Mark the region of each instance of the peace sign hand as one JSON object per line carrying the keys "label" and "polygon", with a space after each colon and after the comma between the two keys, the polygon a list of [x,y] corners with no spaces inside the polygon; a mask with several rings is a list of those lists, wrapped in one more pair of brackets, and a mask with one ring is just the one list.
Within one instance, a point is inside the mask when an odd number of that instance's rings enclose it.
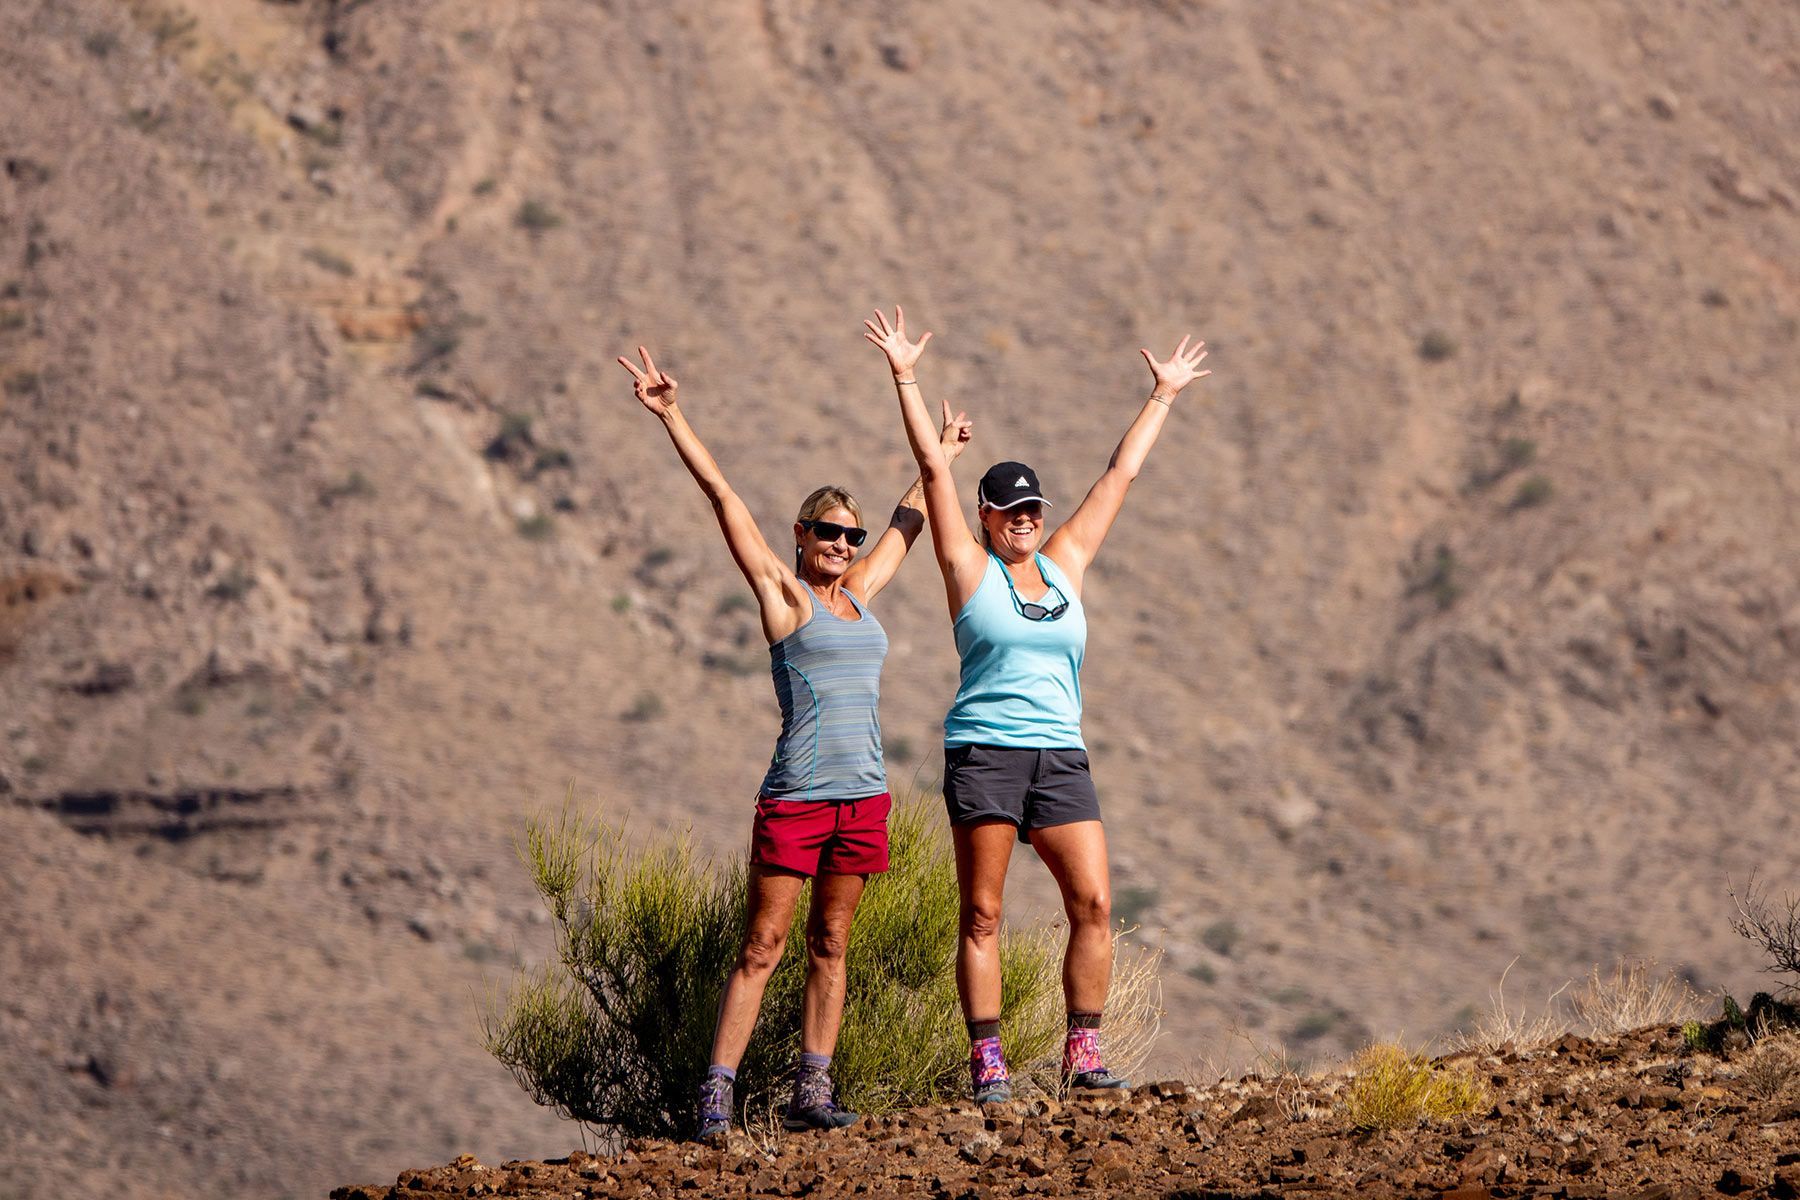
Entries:
{"label": "peace sign hand", "polygon": [[954,462],[961,454],[971,440],[973,424],[964,411],[953,414],[947,400],[942,404],[943,414],[943,422],[940,438],[940,444],[947,462]]}
{"label": "peace sign hand", "polygon": [[876,310],[874,320],[865,319],[864,323],[868,331],[864,338],[884,351],[889,361],[893,374],[897,377],[911,370],[921,355],[932,334],[928,331],[915,343],[906,340],[903,309],[896,305],[895,320],[891,326],[881,310]]}
{"label": "peace sign hand", "polygon": [[1197,369],[1201,361],[1207,357],[1203,341],[1196,342],[1190,351],[1188,345],[1190,337],[1184,337],[1169,359],[1159,363],[1146,348],[1140,350],[1156,378],[1153,395],[1158,394],[1171,398],[1193,381],[1211,374],[1210,370],[1201,371]]}
{"label": "peace sign hand", "polygon": [[666,416],[675,408],[678,383],[674,377],[656,367],[647,349],[639,345],[638,350],[644,364],[643,371],[622,356],[616,360],[630,372],[634,380],[634,391],[637,398],[648,410],[659,416]]}

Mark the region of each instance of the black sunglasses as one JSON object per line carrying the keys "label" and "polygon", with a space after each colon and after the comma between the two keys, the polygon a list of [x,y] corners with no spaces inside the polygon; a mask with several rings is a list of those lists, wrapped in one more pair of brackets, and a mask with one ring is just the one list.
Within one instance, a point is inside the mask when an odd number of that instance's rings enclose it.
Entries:
{"label": "black sunglasses", "polygon": [[1015,609],[1028,620],[1037,621],[1053,621],[1061,618],[1070,606],[1068,598],[1055,583],[1045,580],[1057,594],[1061,602],[1053,607],[1047,607],[1039,603],[1023,601],[1018,594],[1009,570],[1002,563],[1002,572],[1006,579]]}
{"label": "black sunglasses", "polygon": [[840,525],[836,523],[820,520],[807,520],[800,522],[802,527],[812,532],[817,538],[828,543],[836,541],[841,534],[848,544],[852,548],[860,547],[867,538],[867,530],[861,527]]}
{"label": "black sunglasses", "polygon": [[[1015,592],[1013,597],[1016,609],[1029,620],[1040,621],[1060,619],[1070,606],[1066,598],[1053,607],[1046,607],[1038,603],[1022,601]],[[1057,589],[1059,596],[1061,596],[1060,588]]]}

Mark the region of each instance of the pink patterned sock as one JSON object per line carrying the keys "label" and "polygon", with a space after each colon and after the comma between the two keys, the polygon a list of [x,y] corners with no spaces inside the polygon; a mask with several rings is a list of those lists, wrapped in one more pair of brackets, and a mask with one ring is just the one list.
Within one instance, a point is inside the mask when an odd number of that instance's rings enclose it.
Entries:
{"label": "pink patterned sock", "polygon": [[1067,1076],[1102,1069],[1104,1064],[1099,1045],[1099,1029],[1072,1025],[1068,1030],[1063,1059],[1063,1074]]}
{"label": "pink patterned sock", "polygon": [[977,1088],[1008,1080],[1009,1075],[1002,1051],[1000,1038],[996,1036],[975,1039],[971,1044],[971,1071],[973,1082]]}

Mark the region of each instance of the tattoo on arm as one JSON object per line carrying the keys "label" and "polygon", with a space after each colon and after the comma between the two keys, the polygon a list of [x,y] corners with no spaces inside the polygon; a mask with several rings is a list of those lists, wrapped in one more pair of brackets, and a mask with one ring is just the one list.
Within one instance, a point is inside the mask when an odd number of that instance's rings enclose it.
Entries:
{"label": "tattoo on arm", "polygon": [[899,501],[895,510],[893,519],[897,524],[909,510],[914,513],[922,513],[924,502],[924,486],[922,480],[916,480]]}

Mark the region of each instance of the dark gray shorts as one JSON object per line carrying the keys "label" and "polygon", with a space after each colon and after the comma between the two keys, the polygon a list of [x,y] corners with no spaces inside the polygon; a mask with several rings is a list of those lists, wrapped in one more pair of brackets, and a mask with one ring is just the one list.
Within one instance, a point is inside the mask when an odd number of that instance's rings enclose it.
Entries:
{"label": "dark gray shorts", "polygon": [[1098,797],[1091,777],[1087,752],[1080,749],[1024,749],[978,745],[946,746],[943,792],[952,825],[988,818],[1005,819],[1017,825],[1020,841],[1026,841],[1030,830],[1101,818]]}

